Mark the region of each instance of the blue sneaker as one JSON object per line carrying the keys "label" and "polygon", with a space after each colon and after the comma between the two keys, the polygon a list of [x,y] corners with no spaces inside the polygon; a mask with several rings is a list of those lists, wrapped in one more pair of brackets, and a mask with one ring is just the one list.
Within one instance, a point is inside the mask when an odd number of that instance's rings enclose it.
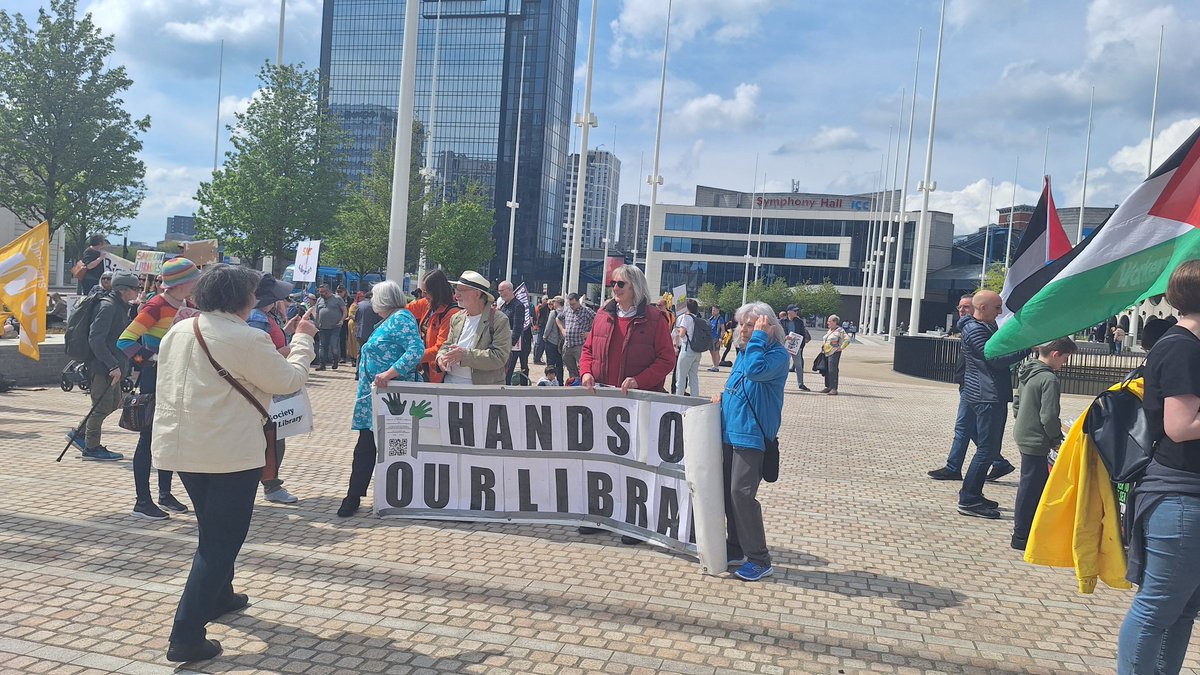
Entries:
{"label": "blue sneaker", "polygon": [[81,451],[86,450],[86,444],[83,436],[77,434],[75,430],[71,430],[66,434],[66,438]]}
{"label": "blue sneaker", "polygon": [[101,461],[117,461],[123,458],[123,454],[108,451],[104,446],[97,446],[97,448],[83,450],[82,455],[82,460]]}
{"label": "blue sneaker", "polygon": [[747,561],[734,572],[735,576],[746,581],[757,581],[773,574],[773,567],[760,565],[751,561]]}

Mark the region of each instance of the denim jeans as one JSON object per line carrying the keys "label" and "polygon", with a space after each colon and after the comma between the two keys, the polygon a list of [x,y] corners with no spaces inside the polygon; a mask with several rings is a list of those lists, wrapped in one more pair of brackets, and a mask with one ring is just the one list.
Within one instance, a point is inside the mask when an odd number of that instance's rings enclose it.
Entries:
{"label": "denim jeans", "polygon": [[973,457],[959,493],[959,505],[964,506],[975,506],[981,504],[983,497],[983,487],[989,470],[1000,455],[1000,449],[1008,414],[1007,403],[975,403],[970,405],[974,417],[975,431],[972,438],[976,445],[976,451]]}
{"label": "denim jeans", "polygon": [[[975,418],[971,410],[971,405],[960,396],[960,400],[954,430],[954,437],[951,448],[946,461],[946,470],[956,473],[961,473],[969,445],[974,434],[974,428]],[[998,453],[992,464],[993,468],[1006,467],[1010,462]]]}
{"label": "denim jeans", "polygon": [[1118,645],[1118,675],[1160,675],[1180,672],[1190,639],[1194,621],[1200,611],[1200,575],[1195,573],[1200,564],[1200,497],[1189,495],[1172,495],[1166,497],[1145,516],[1145,562],[1143,580],[1120,629]]}
{"label": "denim jeans", "polygon": [[545,346],[541,331],[533,333],[533,359],[535,363],[543,360],[543,357],[545,353]]}
{"label": "denim jeans", "polygon": [[318,332],[318,365],[321,366],[338,364],[339,356],[339,327],[327,329],[320,329]]}
{"label": "denim jeans", "polygon": [[169,642],[192,645],[202,642],[206,637],[205,625],[232,601],[234,564],[247,535],[259,482],[262,474],[261,467],[236,473],[214,474],[179,472],[180,477],[193,504],[198,526],[198,546],[175,616]]}
{"label": "denim jeans", "polygon": [[677,376],[674,394],[683,396],[686,392],[695,397],[700,397],[699,378],[699,367],[702,354],[693,350],[686,343],[678,354],[676,371]]}
{"label": "denim jeans", "polygon": [[796,375],[797,385],[801,387],[805,386],[804,376],[805,374],[805,363],[803,349],[802,347],[795,355],[792,355],[792,361],[793,369]]}

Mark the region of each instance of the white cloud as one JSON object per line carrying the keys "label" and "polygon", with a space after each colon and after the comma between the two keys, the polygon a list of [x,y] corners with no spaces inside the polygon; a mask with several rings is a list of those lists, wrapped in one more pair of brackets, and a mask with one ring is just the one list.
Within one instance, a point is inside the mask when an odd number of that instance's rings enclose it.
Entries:
{"label": "white cloud", "polygon": [[148,157],[144,159],[146,166],[146,195],[130,233],[131,238],[159,241],[165,233],[166,219],[172,215],[192,215],[198,206],[194,198],[200,183],[211,179],[211,168],[179,165],[158,157]]}
{"label": "white cloud", "polygon": [[697,139],[687,148],[681,154],[676,160],[667,167],[667,173],[671,175],[675,184],[690,182],[697,167],[701,166],[705,148],[705,140]]}
{"label": "white cloud", "polygon": [[234,115],[239,113],[244,114],[253,101],[260,96],[262,90],[258,89],[247,97],[240,97],[235,95],[223,96],[220,102],[219,109],[219,115],[223,123],[227,121],[232,122]]}
{"label": "white cloud", "polygon": [[[982,21],[988,17],[999,12],[1011,14],[1018,11],[1013,2],[998,3],[993,0],[950,0],[947,5],[946,12],[946,21],[953,28],[961,28],[970,23]],[[1027,4],[1025,0],[1019,4]]]}
{"label": "white cloud", "polygon": [[772,154],[778,155],[795,154],[810,152],[822,152],[842,150],[867,150],[871,148],[856,130],[848,126],[839,126],[833,127],[821,126],[817,132],[811,136],[800,140],[786,143],[777,148]]}
{"label": "white cloud", "polygon": [[[1003,181],[995,184],[994,189],[990,190],[989,180],[981,178],[956,190],[936,189],[930,193],[929,210],[947,212],[954,215],[957,235],[975,231],[984,226],[987,222],[995,223],[998,217],[997,210],[1011,206],[1013,194],[1013,182]],[[1016,204],[1036,204],[1041,192],[1040,184],[1033,189],[1018,184],[1016,192]],[[921,207],[922,195],[910,189],[907,205],[908,210],[919,211]],[[991,191],[991,211],[988,210],[989,197]]]}
{"label": "white cloud", "polygon": [[[673,4],[670,41],[673,47],[689,42],[701,33],[711,34],[713,39],[723,43],[751,37],[758,32],[761,20],[774,6],[787,4],[782,0],[686,0]],[[642,57],[656,53],[660,55],[666,22],[667,4],[661,0],[623,0],[618,18],[609,24],[614,37],[609,56],[616,62],[625,56]]]}
{"label": "white cloud", "polygon": [[681,131],[692,132],[707,129],[716,129],[739,130],[747,128],[759,118],[756,107],[760,91],[759,85],[742,83],[737,86],[733,97],[726,99],[715,93],[711,93],[686,101],[675,113],[672,121]]}
{"label": "white cloud", "polygon": [[[1175,122],[1159,132],[1155,139],[1153,164],[1155,168],[1167,159],[1200,125],[1200,118],[1189,118]],[[1149,137],[1143,139],[1136,145],[1123,147],[1111,156],[1107,163],[1108,167],[1116,173],[1133,173],[1145,175],[1148,167]]]}

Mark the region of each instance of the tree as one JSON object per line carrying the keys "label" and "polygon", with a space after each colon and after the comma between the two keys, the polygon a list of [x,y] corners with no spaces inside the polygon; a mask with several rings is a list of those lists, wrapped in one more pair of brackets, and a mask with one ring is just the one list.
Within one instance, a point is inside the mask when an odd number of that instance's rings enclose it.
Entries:
{"label": "tree", "polygon": [[40,8],[36,32],[21,15],[0,11],[0,205],[30,224],[48,220],[52,233],[65,227],[67,256],[79,256],[89,233],[121,233],[129,228],[116,225],[119,220],[135,216],[144,196],[144,163],[136,157],[143,147],[138,135],[150,129],[150,117],[133,119],[124,108],[120,95],[133,85],[123,66],[107,67],[115,47],[111,35],[104,35],[94,24],[89,13],[77,19],[77,0],[51,0],[49,12]]}
{"label": "tree", "polygon": [[795,295],[792,290],[783,279],[778,278],[769,286],[760,286],[760,290],[757,299],[769,305],[777,313],[785,309],[795,302]]}
{"label": "tree", "polygon": [[1007,270],[1003,263],[992,263],[988,267],[981,287],[975,290],[990,290],[999,293],[1002,291],[1006,278]]}
{"label": "tree", "polygon": [[277,66],[266,63],[259,72],[260,88],[245,113],[236,113],[236,123],[231,127],[233,151],[227,152],[223,167],[215,173],[211,182],[202,182],[196,197],[200,205],[195,218],[199,236],[221,239],[226,252],[257,263],[265,254],[274,256],[276,273],[282,270],[289,253],[300,239],[318,238],[331,227],[340,199],[342,177],[340,148],[344,137],[339,125],[320,105],[317,73],[292,65]]}
{"label": "tree", "polygon": [[697,299],[701,306],[705,307],[720,306],[719,299],[719,291],[716,285],[712,283],[705,283],[697,290]]}
{"label": "tree", "polygon": [[743,286],[735,282],[730,282],[720,289],[718,296],[718,305],[723,312],[730,313],[735,312],[742,304],[742,298]]}
{"label": "tree", "polygon": [[807,305],[802,308],[805,314],[827,317],[840,311],[842,300],[840,292],[827,278],[821,285],[808,287],[805,299]]}
{"label": "tree", "polygon": [[496,255],[496,247],[492,232],[495,221],[495,212],[489,205],[483,186],[476,183],[468,183],[456,202],[441,204],[437,221],[430,228],[423,242],[429,263],[442,266],[450,278],[457,278],[463,271],[479,269]]}

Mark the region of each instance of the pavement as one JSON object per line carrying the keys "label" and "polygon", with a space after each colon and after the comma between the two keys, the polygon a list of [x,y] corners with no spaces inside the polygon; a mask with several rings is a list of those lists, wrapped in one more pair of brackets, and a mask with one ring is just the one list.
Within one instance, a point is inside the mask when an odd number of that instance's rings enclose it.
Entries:
{"label": "pavement", "polygon": [[[309,390],[318,413],[314,434],[290,441],[281,476],[300,501],[291,507],[259,501],[234,584],[252,599],[251,607],[209,628],[226,650],[220,658],[195,665],[198,672],[363,673],[1031,673],[1112,673],[1117,633],[1133,593],[1100,587],[1094,595],[1077,594],[1072,571],[1029,566],[1009,546],[1015,474],[987,488],[1005,515],[999,522],[962,517],[955,512],[957,484],[929,481],[924,472],[943,463],[958,397],[955,389],[891,373],[888,344],[858,344],[844,355],[840,397],[788,390],[784,411],[782,479],[759,490],[777,573],[759,584],[703,575],[694,561],[647,546],[623,547],[615,535],[579,536],[572,527],[435,523],[334,515],[348,479],[354,437],[349,428],[354,383],[351,368],[312,374]],[[116,463],[81,462],[74,448],[56,465],[64,433],[88,408],[84,395],[48,389],[0,394],[0,668],[0,672],[93,673],[175,673],[164,657],[170,625],[195,545],[195,518],[189,514],[154,523],[129,517],[134,498],[130,460],[136,437],[109,420],[104,443],[128,458]],[[701,371],[703,394],[715,393],[727,375]],[[1086,406],[1086,398],[1066,397],[1064,414],[1073,417]],[[1200,672],[1195,639],[1185,672]],[[176,478],[176,496],[190,501]]]}

